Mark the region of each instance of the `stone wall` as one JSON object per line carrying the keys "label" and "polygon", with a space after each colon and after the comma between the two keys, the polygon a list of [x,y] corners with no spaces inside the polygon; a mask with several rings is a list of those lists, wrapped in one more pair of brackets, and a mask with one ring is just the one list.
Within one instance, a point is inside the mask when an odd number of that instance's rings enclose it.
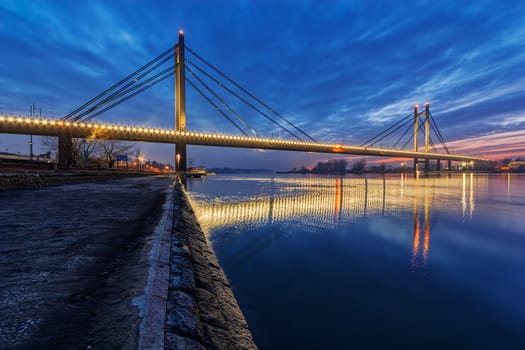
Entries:
{"label": "stone wall", "polygon": [[168,294],[165,330],[165,349],[257,349],[245,319],[234,296],[229,283],[196,219],[186,194],[181,186],[176,186],[175,191],[173,228],[171,242],[170,272]]}
{"label": "stone wall", "polygon": [[143,173],[105,172],[82,172],[78,173],[0,173],[0,191],[38,188],[48,186],[67,184],[101,181],[124,178],[126,177],[145,176]]}

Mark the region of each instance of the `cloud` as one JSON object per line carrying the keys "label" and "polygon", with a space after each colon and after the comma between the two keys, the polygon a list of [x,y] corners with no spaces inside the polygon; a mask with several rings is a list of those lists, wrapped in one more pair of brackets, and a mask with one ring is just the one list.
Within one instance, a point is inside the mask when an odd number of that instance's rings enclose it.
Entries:
{"label": "cloud", "polygon": [[[523,127],[524,118],[519,106],[525,98],[525,20],[516,14],[525,12],[525,2],[515,2],[511,6],[502,2],[478,1],[474,4],[420,1],[405,2],[331,1],[330,5],[313,1],[202,1],[198,2],[146,1],[91,1],[79,6],[75,2],[63,0],[40,2],[19,0],[0,2],[0,48],[3,54],[0,69],[0,113],[25,113],[33,99],[49,115],[62,116],[119,80],[174,44],[180,27],[186,31],[186,44],[315,138],[328,141],[337,140],[358,144],[378,133],[393,121],[411,113],[414,104],[428,101],[446,139],[469,140],[482,150],[483,142],[498,142],[487,137],[491,132],[504,133]],[[101,116],[101,120],[170,126],[173,122],[173,80],[162,84]],[[230,124],[188,87],[188,126],[196,130],[237,132]],[[278,135],[279,131],[272,123],[236,101],[231,104],[262,135]],[[296,153],[278,153],[283,165],[304,157]],[[519,141],[514,138],[511,146],[498,146],[492,150],[519,149]],[[201,155],[214,161],[217,152],[209,150]],[[476,153],[476,148],[457,148]],[[243,158],[237,153],[231,153],[231,157]],[[456,146],[467,147],[468,141]]]}

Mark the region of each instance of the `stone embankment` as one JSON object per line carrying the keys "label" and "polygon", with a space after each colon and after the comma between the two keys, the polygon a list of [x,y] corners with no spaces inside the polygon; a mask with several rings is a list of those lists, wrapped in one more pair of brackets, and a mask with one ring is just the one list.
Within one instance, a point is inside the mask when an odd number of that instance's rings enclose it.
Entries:
{"label": "stone embankment", "polygon": [[[0,206],[5,219],[0,230],[0,305],[0,348],[106,349],[113,348],[166,349],[257,349],[247,324],[225,276],[196,219],[186,194],[179,183],[167,189],[172,180],[165,177],[123,179],[107,184],[102,183],[92,184],[84,183],[30,191],[5,191],[0,197]],[[13,176],[7,188],[27,188],[44,180],[46,185],[104,180],[122,177],[123,173],[96,175],[92,173],[75,175],[56,174]]]}
{"label": "stone embankment", "polygon": [[77,172],[73,173],[69,172],[49,173],[21,173],[17,172],[9,173],[0,173],[0,191],[23,189],[28,189],[67,184],[83,183],[87,182],[104,181],[129,177],[145,176],[147,174],[141,173],[131,173],[114,171],[100,172]]}
{"label": "stone embankment", "polygon": [[151,275],[146,294],[146,308],[139,343],[139,349],[257,349],[245,319],[234,296],[229,283],[197,221],[186,194],[181,185],[174,185],[172,205],[163,208],[172,208],[172,212],[165,212],[161,221],[157,239],[160,243],[159,248],[154,253]]}
{"label": "stone embankment", "polygon": [[205,237],[196,218],[185,193],[179,185],[176,189],[174,207],[178,214],[174,222],[171,246],[171,257],[169,291],[167,308],[166,331],[166,342],[167,348],[176,349],[187,347],[197,349],[257,349],[245,319],[233,294],[229,283]]}

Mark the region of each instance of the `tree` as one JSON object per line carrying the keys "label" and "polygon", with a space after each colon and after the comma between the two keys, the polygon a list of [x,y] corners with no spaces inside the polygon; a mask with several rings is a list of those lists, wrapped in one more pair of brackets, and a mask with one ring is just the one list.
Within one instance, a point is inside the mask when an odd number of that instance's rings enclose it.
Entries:
{"label": "tree", "polygon": [[314,173],[322,174],[326,174],[335,173],[342,174],[346,173],[346,169],[348,164],[346,160],[345,159],[333,160],[333,159],[326,162],[318,162],[317,164],[312,171]]}
{"label": "tree", "polygon": [[[96,148],[98,141],[95,139],[86,138],[88,139],[72,138],[72,158],[75,164],[76,162],[81,159],[82,151],[82,147],[84,147],[85,156],[88,158],[93,154]],[[52,153],[56,154],[58,151],[58,138],[50,136],[43,137],[41,142],[42,146]]]}
{"label": "tree", "polygon": [[128,145],[118,141],[110,140],[104,140],[99,143],[98,153],[104,160],[109,168],[113,167],[117,159],[117,155],[126,154],[135,146],[133,145]]}
{"label": "tree", "polygon": [[360,160],[360,161],[355,162],[352,166],[350,171],[351,173],[360,174],[364,173],[366,164],[364,160]]}
{"label": "tree", "polygon": [[88,138],[90,140],[96,140],[98,147],[97,153],[103,160],[109,168],[113,167],[117,159],[117,155],[128,154],[132,150],[135,145],[133,144],[128,144],[114,140],[110,140],[110,136],[107,130],[103,129],[95,129],[92,133]]}

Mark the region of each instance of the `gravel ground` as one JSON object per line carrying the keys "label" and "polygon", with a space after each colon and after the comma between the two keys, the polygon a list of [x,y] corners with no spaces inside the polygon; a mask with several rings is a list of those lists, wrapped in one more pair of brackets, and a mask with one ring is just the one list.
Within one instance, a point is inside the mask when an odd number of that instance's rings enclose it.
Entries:
{"label": "gravel ground", "polygon": [[0,339],[0,349],[131,349],[137,347],[138,328],[140,321],[138,308],[147,278],[151,234],[160,217],[166,189],[172,180],[164,177],[127,179],[102,183],[77,184],[32,190],[0,192]]}

